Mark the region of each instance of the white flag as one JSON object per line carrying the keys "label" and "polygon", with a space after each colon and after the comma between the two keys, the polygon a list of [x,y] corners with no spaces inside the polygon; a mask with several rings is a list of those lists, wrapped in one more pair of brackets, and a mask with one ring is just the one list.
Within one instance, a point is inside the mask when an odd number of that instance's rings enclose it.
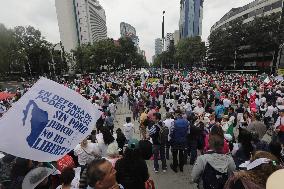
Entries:
{"label": "white flag", "polygon": [[45,78],[41,78],[19,101],[15,103],[13,107],[0,119],[0,131],[1,135],[0,140],[0,151],[20,157],[41,162],[46,162],[55,161],[61,158],[73,149],[79,143],[90,134],[101,114],[101,112],[97,109],[86,99],[74,91],[64,86]]}

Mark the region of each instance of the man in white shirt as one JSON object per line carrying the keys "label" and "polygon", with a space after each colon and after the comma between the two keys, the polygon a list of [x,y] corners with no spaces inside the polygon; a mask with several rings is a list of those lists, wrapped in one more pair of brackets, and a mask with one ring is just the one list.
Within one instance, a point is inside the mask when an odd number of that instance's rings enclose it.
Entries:
{"label": "man in white shirt", "polygon": [[274,126],[274,127],[277,131],[277,128],[279,132],[280,131],[279,128],[281,125],[284,125],[284,109],[281,109],[279,112],[279,116]]}
{"label": "man in white shirt", "polygon": [[277,109],[270,104],[268,104],[267,110],[264,117],[266,118],[270,117],[271,119],[273,115],[273,113],[277,112]]}
{"label": "man in white shirt", "polygon": [[[169,130],[170,131],[171,131],[174,126],[174,118],[173,120],[170,113],[167,113],[166,116],[166,120],[163,121],[164,126],[166,126]],[[171,138],[170,136],[170,132],[169,132],[168,139],[168,143],[166,145],[166,159],[170,160],[169,159],[170,142],[169,144],[169,142]]]}
{"label": "man in white shirt", "polygon": [[108,110],[109,108],[109,111],[114,119],[115,121],[116,119],[116,113],[117,107],[116,106],[112,101],[109,105]]}
{"label": "man in white shirt", "polygon": [[284,144],[284,109],[283,109],[279,111],[279,116],[274,126],[275,130],[278,134],[278,137],[279,141],[282,145],[283,148]]}
{"label": "man in white shirt", "polygon": [[203,103],[199,102],[197,107],[195,107],[193,111],[196,115],[200,115],[204,114],[205,110],[202,106],[202,104]]}
{"label": "man in white shirt", "polygon": [[231,103],[231,102],[227,97],[223,100],[223,104],[226,109],[230,107]]}

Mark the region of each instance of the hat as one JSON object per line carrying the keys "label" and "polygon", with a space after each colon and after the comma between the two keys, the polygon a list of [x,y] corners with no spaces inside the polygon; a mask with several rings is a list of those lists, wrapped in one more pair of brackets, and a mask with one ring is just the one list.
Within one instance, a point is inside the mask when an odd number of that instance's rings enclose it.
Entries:
{"label": "hat", "polygon": [[284,109],[280,109],[279,112],[284,113]]}
{"label": "hat", "polygon": [[53,166],[53,168],[47,167],[37,167],[39,168],[32,169],[25,177],[22,184],[22,189],[33,189],[37,187],[42,181],[50,175],[57,171],[56,170]]}
{"label": "hat", "polygon": [[282,169],[280,170],[279,170],[273,173],[268,179],[266,184],[266,188],[269,189],[281,189],[283,188],[283,184],[281,179],[283,179],[284,174],[284,170]]}
{"label": "hat", "polygon": [[128,144],[128,148],[134,150],[134,149],[138,149],[139,147],[139,141],[136,139],[133,139],[129,140]]}
{"label": "hat", "polygon": [[223,115],[223,118],[228,119],[229,119],[229,116],[227,115]]}

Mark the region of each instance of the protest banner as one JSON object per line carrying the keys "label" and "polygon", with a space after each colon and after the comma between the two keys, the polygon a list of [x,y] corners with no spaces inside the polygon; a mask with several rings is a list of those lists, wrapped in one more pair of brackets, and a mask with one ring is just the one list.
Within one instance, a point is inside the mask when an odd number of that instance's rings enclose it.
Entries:
{"label": "protest banner", "polygon": [[0,151],[20,157],[41,162],[57,161],[73,149],[79,143],[90,134],[101,114],[101,112],[87,100],[79,94],[72,90],[51,80],[45,78],[41,78],[19,101],[15,103],[11,109],[0,119],[0,131],[1,135],[0,140]]}

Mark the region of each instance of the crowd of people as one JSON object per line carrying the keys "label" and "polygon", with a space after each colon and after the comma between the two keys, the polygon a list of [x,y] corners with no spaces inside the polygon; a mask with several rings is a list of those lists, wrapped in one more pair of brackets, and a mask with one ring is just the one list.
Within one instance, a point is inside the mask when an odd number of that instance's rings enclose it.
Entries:
{"label": "crowd of people", "polygon": [[[57,82],[81,94],[103,113],[95,125],[91,134],[60,160],[47,163],[56,168],[58,173],[45,176],[38,185],[30,188],[43,189],[116,189],[120,188],[131,189],[155,189],[155,181],[151,178],[147,164],[147,160],[154,161],[154,173],[166,172],[170,169],[175,173],[184,171],[184,165],[191,166],[191,180],[201,189],[265,189],[268,178],[275,172],[283,168],[284,164],[283,150],[284,146],[284,84],[281,80],[266,76],[256,74],[208,73],[196,70],[184,73],[176,70],[165,70],[161,72],[145,70],[141,71],[126,71],[118,73],[102,74],[94,76],[87,75],[72,79],[60,78]],[[47,166],[46,162],[36,162],[6,154],[2,152],[0,162],[0,189],[22,189],[22,183],[28,173],[35,168]],[[17,88],[14,98],[0,101],[0,118],[33,84],[29,83]],[[119,123],[118,115],[125,119],[125,124]]]}

